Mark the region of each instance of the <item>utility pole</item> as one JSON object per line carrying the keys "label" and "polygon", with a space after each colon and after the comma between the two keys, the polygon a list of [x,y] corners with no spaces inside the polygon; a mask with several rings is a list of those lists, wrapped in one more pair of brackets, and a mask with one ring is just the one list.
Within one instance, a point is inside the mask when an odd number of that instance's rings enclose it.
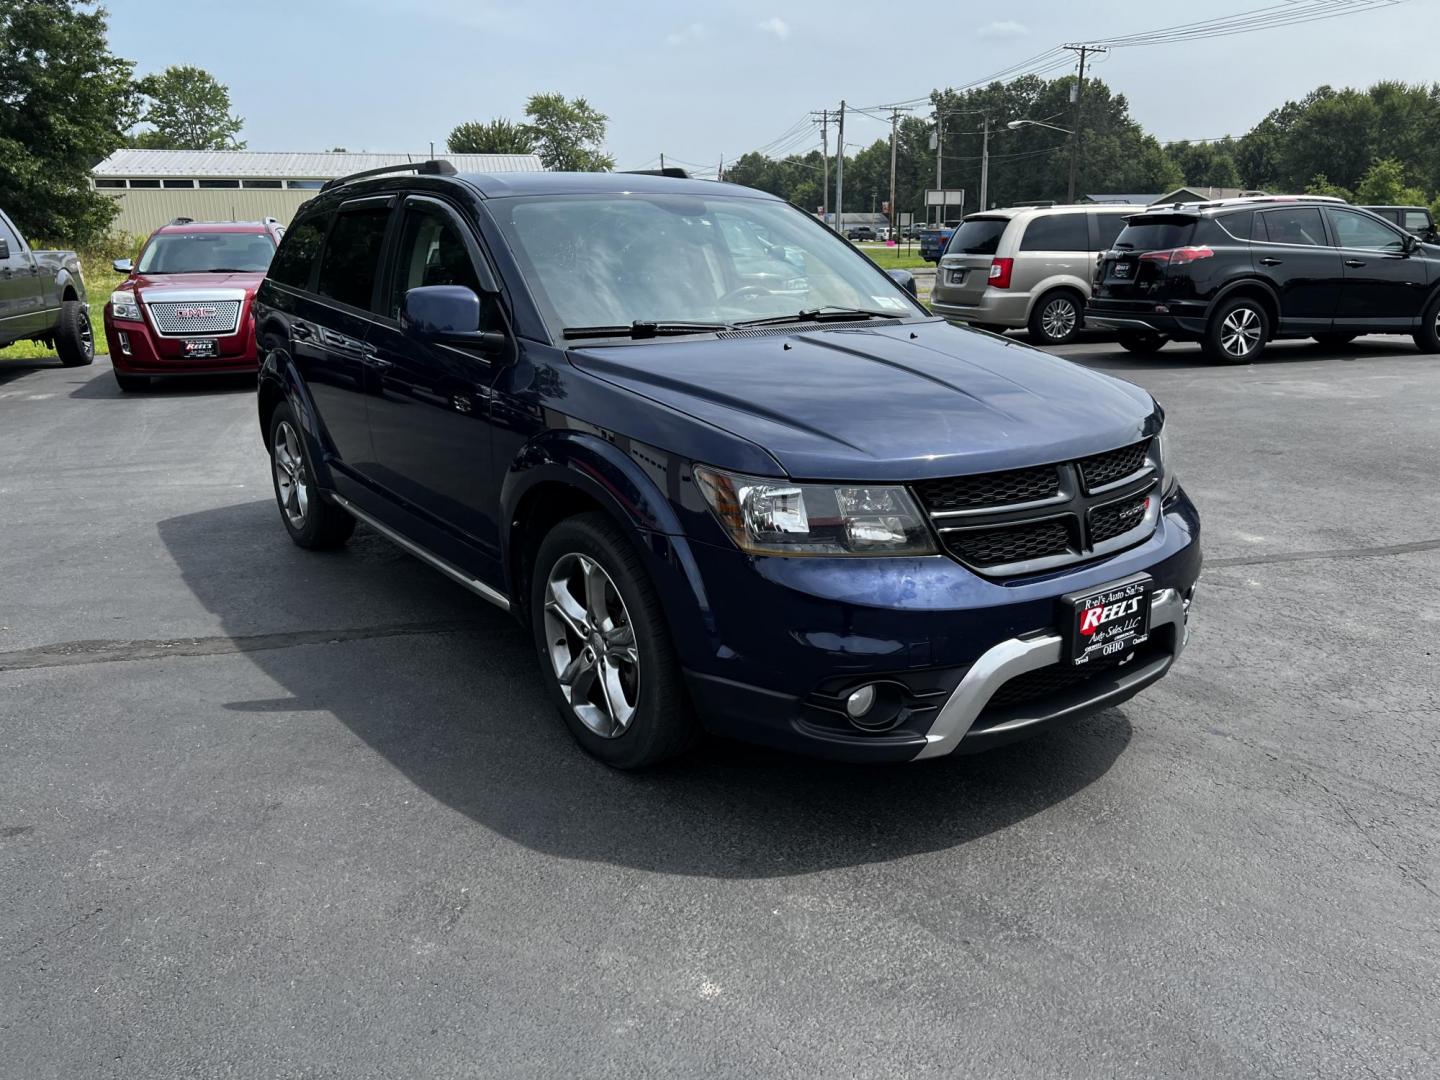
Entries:
{"label": "utility pole", "polygon": [[897,225],[896,183],[897,173],[898,121],[901,109],[897,107],[892,107],[890,150],[890,188],[889,207],[890,239],[894,241]]}
{"label": "utility pole", "polygon": [[982,151],[982,157],[979,200],[979,210],[984,211],[988,206],[988,178],[989,156],[988,148],[989,124],[988,116],[984,117]]}
{"label": "utility pole", "polygon": [[1078,164],[1082,139],[1083,97],[1086,58],[1088,53],[1104,53],[1109,51],[1107,47],[1082,44],[1066,44],[1064,48],[1079,54],[1079,72],[1075,95],[1075,105],[1068,186],[1067,202],[1074,204],[1076,191]]}
{"label": "utility pole", "polygon": [[[822,222],[829,216],[829,167],[828,132],[829,110],[820,110],[819,119],[822,129],[822,167],[823,171],[822,188]],[[817,115],[812,112],[812,120]]]}
{"label": "utility pole", "polygon": [[837,143],[836,182],[836,232],[843,236],[843,178],[845,157],[844,152],[844,127],[846,104],[842,98],[838,114]]}
{"label": "utility pole", "polygon": [[724,182],[724,158],[722,153],[720,158],[717,173],[717,181]]}
{"label": "utility pole", "polygon": [[659,156],[660,166],[660,170],[663,174],[664,168],[665,170],[664,154],[662,151]]}
{"label": "utility pole", "polygon": [[[943,191],[943,114],[937,111],[936,116],[936,191]],[[937,227],[943,224],[944,201],[936,209],[936,223]]]}

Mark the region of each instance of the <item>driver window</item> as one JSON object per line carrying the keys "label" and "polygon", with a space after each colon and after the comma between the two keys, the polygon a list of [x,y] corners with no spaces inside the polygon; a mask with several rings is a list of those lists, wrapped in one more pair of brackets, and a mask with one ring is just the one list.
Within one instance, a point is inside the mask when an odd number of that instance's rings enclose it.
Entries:
{"label": "driver window", "polygon": [[1402,239],[1395,232],[1378,221],[1360,214],[1340,211],[1331,211],[1340,247],[1373,250],[1386,250],[1401,251],[1404,246]]}
{"label": "driver window", "polygon": [[[467,287],[484,297],[466,244],[447,214],[438,208],[422,203],[411,203],[406,206],[389,306],[389,317],[398,319],[405,293],[414,288],[438,285],[457,285]],[[483,329],[491,328],[492,310],[488,301],[482,311]]]}

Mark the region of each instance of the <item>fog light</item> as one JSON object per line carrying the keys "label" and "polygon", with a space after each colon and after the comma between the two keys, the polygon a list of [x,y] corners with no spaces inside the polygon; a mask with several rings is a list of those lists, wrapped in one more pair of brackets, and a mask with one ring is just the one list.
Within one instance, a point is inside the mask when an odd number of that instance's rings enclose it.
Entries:
{"label": "fog light", "polygon": [[131,350],[128,333],[120,330],[117,335],[122,355],[131,355]]}
{"label": "fog light", "polygon": [[853,719],[859,719],[871,710],[876,700],[876,690],[874,685],[866,685],[854,691],[847,697],[845,706],[847,714]]}

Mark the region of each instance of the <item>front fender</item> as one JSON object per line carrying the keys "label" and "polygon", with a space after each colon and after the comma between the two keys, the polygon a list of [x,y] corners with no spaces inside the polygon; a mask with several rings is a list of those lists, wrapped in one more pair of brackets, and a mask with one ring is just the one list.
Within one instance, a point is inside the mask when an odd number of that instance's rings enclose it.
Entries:
{"label": "front fender", "polygon": [[553,428],[537,436],[517,454],[505,476],[501,489],[502,558],[512,599],[524,606],[528,599],[515,545],[525,535],[526,497],[546,484],[559,484],[579,491],[604,508],[632,536],[659,594],[682,659],[718,649],[712,607],[692,551],[668,492],[679,492],[681,469],[689,464],[665,451],[614,434]]}

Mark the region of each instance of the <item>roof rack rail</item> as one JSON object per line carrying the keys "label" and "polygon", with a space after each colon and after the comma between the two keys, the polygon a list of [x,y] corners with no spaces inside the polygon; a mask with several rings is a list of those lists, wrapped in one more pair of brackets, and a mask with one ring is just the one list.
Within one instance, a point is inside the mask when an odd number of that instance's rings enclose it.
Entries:
{"label": "roof rack rail", "polygon": [[365,170],[332,179],[323,184],[320,190],[325,191],[363,178],[397,172],[412,171],[420,175],[454,176],[458,172],[450,162],[439,159],[432,159],[421,162],[411,162],[379,167]]}
{"label": "roof rack rail", "polygon": [[642,169],[636,170],[621,170],[624,174],[657,176],[680,179],[691,179],[688,173],[684,168],[674,167],[666,167],[661,169],[647,170]]}
{"label": "roof rack rail", "polygon": [[173,226],[180,225],[184,225],[193,223],[195,219],[188,217],[181,216],[172,219],[168,224]]}

